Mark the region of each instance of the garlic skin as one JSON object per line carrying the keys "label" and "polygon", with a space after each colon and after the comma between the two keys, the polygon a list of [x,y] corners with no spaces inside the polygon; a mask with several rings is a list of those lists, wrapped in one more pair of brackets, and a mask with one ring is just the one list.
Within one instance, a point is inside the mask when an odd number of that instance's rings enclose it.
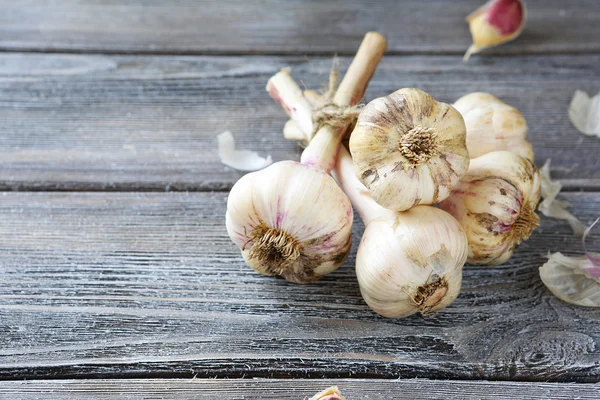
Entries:
{"label": "garlic skin", "polygon": [[468,243],[464,230],[456,220],[446,212],[431,206],[418,206],[404,212],[398,212],[386,209],[376,203],[355,176],[352,158],[343,146],[339,151],[338,161],[334,171],[336,179],[365,223],[366,227],[358,248],[356,259],[356,272],[362,297],[372,310],[386,317],[395,318],[405,317],[418,312],[425,314],[441,310],[453,302],[459,294],[462,280],[462,268],[468,255]]}
{"label": "garlic skin", "polygon": [[534,212],[540,199],[540,179],[538,171],[532,162],[513,153],[505,151],[490,152],[472,160],[469,170],[447,199],[439,204],[440,208],[448,212],[458,220],[465,230],[469,244],[469,252],[468,263],[483,265],[499,265],[508,260],[521,242],[527,239],[539,224],[539,216]]}
{"label": "garlic skin", "polygon": [[470,29],[473,43],[468,49],[464,56],[463,60],[467,61],[471,55],[479,52],[486,48],[496,46],[511,41],[518,37],[524,28],[526,19],[526,10],[525,3],[521,0],[491,0],[482,6],[469,15],[466,19]]}
{"label": "garlic skin", "polygon": [[356,168],[357,177],[369,190],[374,200],[383,207],[398,211],[406,210],[420,204],[433,204],[445,199],[462,176],[466,173],[469,163],[469,157],[465,143],[466,131],[463,119],[459,112],[450,105],[438,102],[425,92],[414,88],[405,88],[370,102],[362,110],[350,138],[350,149]]}
{"label": "garlic skin", "polygon": [[229,236],[241,250],[246,263],[257,272],[266,275],[279,275],[289,281],[297,283],[310,283],[335,270],[346,260],[351,246],[351,230],[353,215],[350,201],[330,176],[319,170],[291,161],[281,161],[258,172],[245,175],[233,187],[228,198],[226,218],[226,225]]}
{"label": "garlic skin", "polygon": [[[549,255],[549,261],[539,268],[540,278],[549,290],[556,296],[564,301],[575,305],[589,307],[600,307],[600,267],[592,262],[588,255],[571,257],[562,254],[559,252]],[[598,257],[598,254],[591,254],[592,257]]]}
{"label": "garlic skin", "polygon": [[464,119],[467,131],[466,144],[471,158],[476,158],[489,152],[507,150],[531,161],[535,159],[532,145],[527,139],[528,127],[525,119],[518,109],[506,104],[491,94],[478,92],[465,95],[454,103],[454,107],[460,112]]}

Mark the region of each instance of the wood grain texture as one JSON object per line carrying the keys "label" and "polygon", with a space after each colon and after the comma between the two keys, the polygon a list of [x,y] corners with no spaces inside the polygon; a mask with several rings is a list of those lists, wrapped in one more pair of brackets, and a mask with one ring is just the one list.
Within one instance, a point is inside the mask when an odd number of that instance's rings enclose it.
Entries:
{"label": "wood grain texture", "polygon": [[175,379],[150,379],[148,380],[75,380],[0,382],[0,399],[14,400],[55,399],[74,400],[78,399],[97,400],[113,399],[120,396],[130,399],[160,400],[237,399],[307,399],[318,392],[332,385],[337,385],[348,399],[394,399],[403,400],[424,399],[457,400],[495,400],[499,398],[507,400],[520,400],[541,399],[568,400],[576,398],[582,400],[597,400],[600,384],[562,384],[537,382],[443,381],[435,381],[423,379],[393,380],[370,379],[301,380],[239,379],[234,380],[202,379],[185,380]]}
{"label": "wood grain texture", "polygon": [[[0,188],[18,190],[219,190],[228,189],[242,174],[223,166],[217,155],[216,135],[226,129],[233,131],[240,148],[260,150],[261,154],[272,154],[274,160],[299,159],[300,150],[297,144],[283,140],[281,132],[287,116],[266,94],[265,85],[268,78],[282,67],[292,65],[294,77],[312,88],[318,88],[326,81],[331,63],[330,58],[268,57],[114,56],[49,54],[0,54]],[[567,109],[573,93],[578,88],[595,94],[600,88],[600,55],[582,56],[535,56],[482,58],[465,65],[458,56],[388,56],[384,58],[369,87],[366,100],[385,95],[401,87],[420,87],[442,101],[451,102],[471,91],[489,91],[522,111],[528,122],[538,165],[552,157],[553,176],[561,179],[567,188],[600,188],[600,140],[578,133],[568,120]],[[343,70],[351,61],[346,57],[340,61]]]}
{"label": "wood grain texture", "polygon": [[[248,268],[227,236],[224,225],[226,193],[28,193],[3,192],[0,201],[0,379],[91,378],[289,378],[406,378],[483,379],[598,382],[600,375],[600,310],[571,306],[552,296],[539,279],[538,269],[548,251],[581,252],[581,244],[564,222],[544,219],[540,228],[509,262],[499,268],[466,266],[461,295],[449,308],[432,317],[415,316],[395,321],[377,316],[362,302],[353,267],[355,250],[363,227],[359,220],[354,227],[354,248],[346,265],[313,285],[297,285],[258,275]],[[571,193],[564,196],[581,219],[588,221],[600,214],[600,193]]]}
{"label": "wood grain texture", "polygon": [[[277,53],[296,54],[324,53],[353,54],[366,31],[377,30],[389,37],[390,52],[399,53],[464,53],[470,43],[470,34],[464,18],[482,4],[482,0],[382,0],[367,2],[361,0],[299,1],[267,0],[256,1],[228,0],[217,1],[175,0],[167,3],[159,0],[106,1],[86,0],[26,0],[17,2],[2,0],[0,4],[0,48],[14,50],[179,53],[195,54],[202,53]],[[492,50],[496,53],[571,53],[600,51],[600,26],[596,23],[600,18],[600,8],[595,0],[528,0],[528,23],[525,31],[516,42]]]}

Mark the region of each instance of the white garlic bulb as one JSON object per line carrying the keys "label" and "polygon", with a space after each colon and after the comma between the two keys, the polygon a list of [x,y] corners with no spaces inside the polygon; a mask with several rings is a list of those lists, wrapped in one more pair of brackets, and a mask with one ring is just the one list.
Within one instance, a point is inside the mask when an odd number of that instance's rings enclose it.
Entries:
{"label": "white garlic bulb", "polygon": [[456,220],[446,212],[431,206],[418,206],[404,212],[399,212],[385,209],[372,200],[366,189],[356,178],[352,160],[348,152],[343,147],[339,154],[335,172],[336,179],[351,200],[366,225],[358,250],[356,260],[356,272],[362,296],[371,309],[384,316],[394,318],[404,317],[419,312],[425,314],[445,308],[456,299],[460,290],[462,278],[462,268],[467,258],[468,248],[467,240],[464,230]]}
{"label": "white garlic bulb", "polygon": [[499,99],[491,94],[480,92],[466,94],[454,103],[454,107],[460,112],[464,119],[467,131],[466,140],[467,148],[471,158],[476,158],[489,152],[507,150],[533,161],[534,157],[533,147],[527,139],[528,126],[524,117],[517,109],[504,103]]}
{"label": "white garlic bulb", "polygon": [[518,245],[529,237],[533,231],[539,224],[539,216],[534,212],[540,199],[540,177],[535,165],[528,160],[508,151],[499,151],[486,154],[472,160],[468,171],[447,199],[440,203],[439,207],[448,212],[458,220],[465,230],[469,243],[469,264],[496,265],[501,264],[509,259]]}
{"label": "white garlic bulb", "polygon": [[229,194],[226,217],[226,225],[230,237],[241,250],[246,263],[259,273],[266,275],[279,275],[290,281],[298,283],[310,283],[338,268],[346,259],[351,246],[351,230],[353,215],[349,200],[332,178],[323,171],[291,161],[281,161],[257,172],[245,175],[234,186]]}
{"label": "white garlic bulb", "polygon": [[450,194],[451,190],[468,169],[469,157],[465,142],[466,129],[463,119],[458,111],[448,104],[437,102],[428,94],[418,89],[406,88],[370,102],[362,110],[350,139],[350,149],[356,168],[356,175],[369,190],[374,200],[383,207],[399,211],[406,210],[420,204],[433,204],[444,199]]}

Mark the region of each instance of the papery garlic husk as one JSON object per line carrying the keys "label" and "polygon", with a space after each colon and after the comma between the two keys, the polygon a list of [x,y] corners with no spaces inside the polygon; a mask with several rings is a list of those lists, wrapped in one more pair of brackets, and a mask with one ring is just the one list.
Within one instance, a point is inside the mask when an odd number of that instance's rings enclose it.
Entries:
{"label": "papery garlic husk", "polygon": [[533,147],[527,139],[528,126],[525,119],[518,109],[506,104],[491,94],[480,92],[466,94],[454,103],[454,107],[460,112],[464,119],[467,133],[466,138],[466,144],[471,158],[475,158],[493,151],[510,151],[533,162],[534,158]]}
{"label": "papery garlic husk", "polygon": [[351,246],[352,207],[347,197],[329,175],[318,169],[291,161],[281,161],[255,173],[245,175],[234,186],[230,192],[227,205],[226,224],[229,235],[236,245],[241,248],[246,263],[262,275],[279,275],[289,281],[297,283],[310,283],[335,270],[346,260]]}
{"label": "papery garlic husk", "polygon": [[[591,261],[588,256],[569,257],[559,253],[555,253],[549,256],[549,261],[539,268],[540,276],[543,282],[553,294],[562,300],[575,305],[590,307],[600,307],[600,268]],[[600,257],[600,254],[593,254],[592,257]]]}
{"label": "papery garlic husk", "polygon": [[434,312],[446,307],[455,300],[460,290],[462,278],[462,268],[467,258],[468,248],[467,238],[462,227],[450,214],[431,206],[418,206],[404,212],[399,212],[386,209],[377,204],[354,174],[354,166],[350,155],[343,146],[339,152],[337,163],[334,172],[336,179],[361,217],[366,227],[357,251],[356,262],[356,272],[361,293],[366,303],[376,312],[386,317],[399,318],[419,312],[425,314]]}
{"label": "papery garlic husk", "polygon": [[469,15],[466,19],[469,25],[473,42],[465,54],[464,59],[465,61],[469,59],[470,55],[477,53],[486,48],[496,46],[512,40],[519,36],[524,28],[526,19],[526,8],[524,2],[520,0],[491,0]]}
{"label": "papery garlic husk", "polygon": [[466,173],[469,163],[469,157],[465,143],[466,129],[463,119],[459,112],[450,105],[438,102],[425,92],[414,88],[404,88],[387,96],[373,100],[362,109],[350,139],[350,150],[355,163],[357,176],[369,190],[374,200],[385,208],[402,211],[420,204],[433,204],[446,198],[459,180]]}
{"label": "papery garlic husk", "polygon": [[397,212],[391,219],[378,219],[370,222],[366,228],[359,246],[356,258],[356,272],[362,296],[371,309],[384,316],[394,318],[404,317],[419,312],[423,314],[431,313],[446,307],[455,300],[459,293],[462,279],[462,268],[467,258],[468,246],[464,231],[457,221],[444,211],[430,206],[418,206],[404,212]]}
{"label": "papery garlic husk", "polygon": [[439,204],[440,208],[447,211],[457,219],[465,230],[469,243],[469,252],[468,263],[484,265],[499,265],[508,260],[521,242],[527,239],[539,224],[539,216],[534,212],[540,199],[540,177],[535,165],[530,161],[513,153],[505,151],[490,152],[472,160],[468,171],[447,199]]}

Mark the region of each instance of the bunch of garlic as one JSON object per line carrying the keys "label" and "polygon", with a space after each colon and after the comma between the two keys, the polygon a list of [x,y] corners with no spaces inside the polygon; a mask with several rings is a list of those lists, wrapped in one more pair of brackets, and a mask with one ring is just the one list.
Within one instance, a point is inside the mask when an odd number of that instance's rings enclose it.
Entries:
{"label": "bunch of garlic", "polygon": [[[362,109],[350,137],[350,155],[344,146],[340,146],[334,173],[338,183],[362,218],[366,227],[357,252],[356,271],[361,293],[366,303],[375,311],[387,317],[404,317],[417,312],[430,313],[446,307],[456,299],[460,290],[463,266],[467,260],[477,264],[498,264],[507,260],[519,243],[527,238],[539,223],[535,210],[540,194],[540,178],[533,162],[533,152],[526,138],[527,126],[521,114],[492,95],[476,93],[463,97],[453,106],[439,102],[420,89],[406,88],[374,100]],[[316,118],[312,91],[301,91],[285,69],[272,78],[267,86],[269,93],[291,117],[285,128],[285,136],[309,143],[302,157],[303,163],[313,158],[308,150],[324,140],[322,134],[312,135]],[[331,168],[329,163],[320,165],[325,172]],[[334,154],[331,143],[340,143],[331,141],[327,154]],[[353,97],[352,105],[360,99]]]}

